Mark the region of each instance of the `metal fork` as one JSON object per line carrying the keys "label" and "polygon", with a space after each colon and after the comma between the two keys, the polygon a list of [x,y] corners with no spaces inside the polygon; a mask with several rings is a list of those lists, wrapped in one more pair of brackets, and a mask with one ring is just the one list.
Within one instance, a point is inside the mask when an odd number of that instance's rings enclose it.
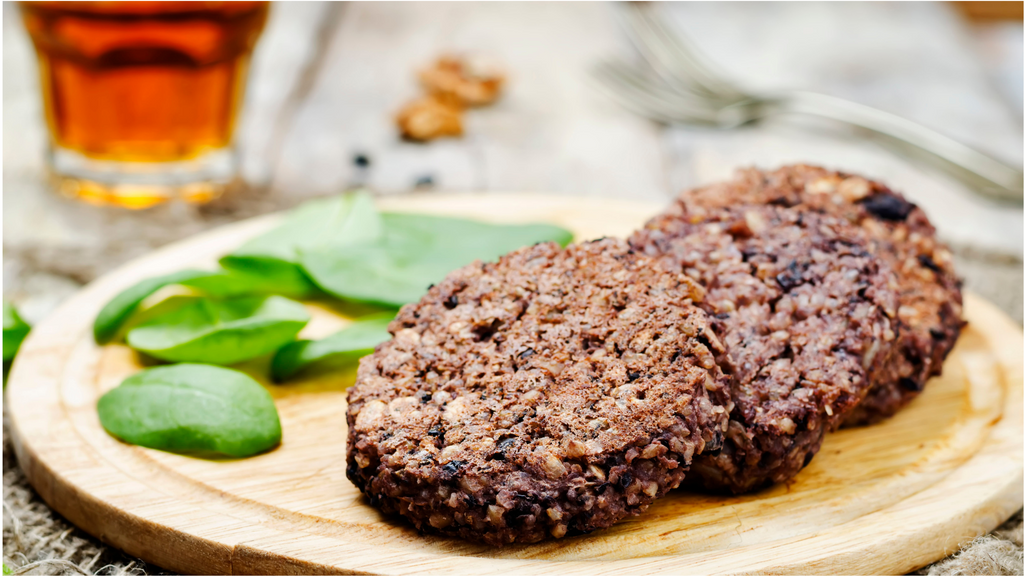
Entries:
{"label": "metal fork", "polygon": [[695,124],[728,129],[780,114],[806,114],[839,121],[883,137],[883,141],[905,154],[917,156],[943,169],[966,184],[971,190],[1002,201],[1024,204],[1024,174],[1021,170],[925,127],[896,115],[837,97],[805,91],[792,91],[774,94],[755,94],[744,90],[721,77],[698,57],[696,51],[679,32],[671,29],[654,13],[655,7],[647,3],[627,2],[620,15],[631,39],[654,73],[653,77],[620,60],[603,61],[594,70],[595,76],[610,95],[626,107],[641,115],[666,124]]}

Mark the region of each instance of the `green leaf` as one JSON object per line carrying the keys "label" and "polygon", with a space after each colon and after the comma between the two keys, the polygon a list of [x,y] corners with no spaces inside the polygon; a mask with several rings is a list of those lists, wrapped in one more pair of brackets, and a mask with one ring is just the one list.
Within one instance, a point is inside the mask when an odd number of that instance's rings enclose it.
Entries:
{"label": "green leaf", "polygon": [[117,295],[102,308],[94,322],[93,331],[95,341],[100,344],[108,343],[118,332],[121,327],[138,307],[143,300],[165,286],[181,283],[192,278],[209,275],[210,272],[195,270],[185,270],[144,280],[128,288]]}
{"label": "green leaf", "polygon": [[248,276],[262,278],[265,283],[273,287],[273,293],[296,299],[304,299],[313,296],[318,290],[297,264],[272,257],[227,255],[220,259],[220,264],[229,271]]}
{"label": "green leaf", "polygon": [[4,563],[2,566],[4,576],[5,575],[13,574],[12,573],[13,571]]}
{"label": "green leaf", "polygon": [[129,377],[118,387],[104,394],[98,402],[99,419],[109,434],[129,443],[165,451],[221,454],[234,457],[245,457],[265,451],[279,444],[281,440],[281,426],[276,408],[270,395],[257,381],[238,371],[201,364],[180,364],[144,370]]}
{"label": "green leaf", "polygon": [[249,241],[220,261],[221,265],[230,270],[262,278],[268,283],[276,287],[275,293],[301,298],[311,296],[316,290],[299,265],[299,256],[302,251],[340,248],[348,245],[376,240],[381,234],[381,219],[373,205],[372,197],[365,193],[351,193],[305,203],[291,212],[280,226]]}
{"label": "green leaf", "polygon": [[281,381],[312,367],[325,368],[340,366],[353,363],[363,356],[372,352],[375,346],[390,339],[391,335],[386,328],[395,315],[389,312],[360,318],[342,330],[326,338],[314,341],[302,340],[290,343],[279,350],[273,360],[271,367],[272,378],[276,381]]}
{"label": "green leaf", "polygon": [[180,284],[198,291],[209,296],[224,298],[248,295],[259,295],[282,294],[279,284],[266,276],[243,270],[218,270],[181,281]]}
{"label": "green leaf", "polygon": [[22,319],[15,308],[4,299],[3,304],[3,362],[7,363],[13,360],[22,342],[28,334],[30,330],[30,326]]}
{"label": "green leaf", "polygon": [[293,340],[310,318],[302,304],[279,296],[236,297],[222,301],[201,298],[148,321],[129,331],[126,340],[130,347],[160,359],[177,362],[200,362],[214,364],[232,364],[270,353]]}
{"label": "green leaf", "polygon": [[548,224],[498,225],[460,219],[410,214],[387,213],[383,215],[384,233],[376,242],[353,245],[341,250],[320,249],[303,253],[301,259],[304,270],[315,283],[326,292],[339,298],[396,306],[419,300],[431,284],[441,281],[449,272],[477,260],[492,261],[513,250],[540,242],[553,241],[563,246],[572,240],[572,235],[568,230]]}

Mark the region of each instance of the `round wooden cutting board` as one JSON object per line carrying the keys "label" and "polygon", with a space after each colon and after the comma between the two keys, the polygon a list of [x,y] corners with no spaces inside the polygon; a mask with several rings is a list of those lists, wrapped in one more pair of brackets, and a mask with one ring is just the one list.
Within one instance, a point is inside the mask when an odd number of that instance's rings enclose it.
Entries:
{"label": "round wooden cutting board", "polygon": [[[116,293],[139,280],[187,267],[212,266],[216,258],[275,223],[278,217],[266,217],[229,226],[159,250],[88,286],[32,331],[12,369],[6,391],[14,445],[22,467],[40,495],[69,520],[108,543],[161,567],[191,573],[365,573],[418,574],[433,572],[477,574],[544,573],[591,575],[609,573],[905,573],[956,551],[959,545],[994,528],[1021,506],[1024,453],[1022,374],[1024,342],[1020,328],[987,302],[967,294],[965,304],[968,325],[939,378],[932,380],[923,395],[897,416],[877,426],[834,432],[811,464],[792,481],[748,496],[728,497],[675,491],[640,516],[593,534],[529,545],[493,549],[452,539],[419,535],[400,520],[374,510],[345,477],[345,392],[353,373],[324,374],[282,386],[266,384],[276,401],[283,425],[283,445],[268,453],[242,460],[205,460],[125,445],[106,434],[97,421],[97,397],[143,366],[141,358],[123,345],[96,346],[90,328],[97,311]],[[495,221],[549,221],[575,230],[578,239],[627,234],[661,207],[649,204],[525,195],[419,196],[381,200],[383,209],[456,215]],[[310,303],[314,318],[302,336],[320,338],[348,322],[336,308]],[[240,366],[263,380],[267,360]]]}

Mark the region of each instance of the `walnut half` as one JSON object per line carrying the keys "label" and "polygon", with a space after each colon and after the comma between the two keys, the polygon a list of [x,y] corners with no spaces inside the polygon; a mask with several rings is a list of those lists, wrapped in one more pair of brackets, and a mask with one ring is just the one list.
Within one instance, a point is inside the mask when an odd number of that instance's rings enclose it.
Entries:
{"label": "walnut half", "polygon": [[432,96],[428,96],[408,104],[399,111],[396,120],[403,137],[418,141],[424,141],[447,136],[460,136],[463,131],[460,110],[456,107]]}
{"label": "walnut half", "polygon": [[453,99],[465,106],[480,106],[492,103],[499,97],[504,80],[503,75],[493,66],[488,65],[478,59],[461,58],[445,56],[438,59],[431,67],[421,70],[419,75],[421,83],[428,92],[445,100]]}

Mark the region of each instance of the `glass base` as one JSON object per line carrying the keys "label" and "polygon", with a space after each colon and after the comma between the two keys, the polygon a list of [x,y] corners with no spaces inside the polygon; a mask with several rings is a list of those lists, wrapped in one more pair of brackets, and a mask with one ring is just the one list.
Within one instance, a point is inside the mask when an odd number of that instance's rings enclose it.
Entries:
{"label": "glass base", "polygon": [[192,160],[173,162],[126,162],[94,159],[64,148],[52,147],[48,155],[50,175],[54,187],[62,195],[98,205],[110,205],[133,209],[142,209],[172,200],[180,200],[191,203],[206,203],[222,195],[235,178],[237,171],[237,160],[233,151],[229,149],[212,151]]}

